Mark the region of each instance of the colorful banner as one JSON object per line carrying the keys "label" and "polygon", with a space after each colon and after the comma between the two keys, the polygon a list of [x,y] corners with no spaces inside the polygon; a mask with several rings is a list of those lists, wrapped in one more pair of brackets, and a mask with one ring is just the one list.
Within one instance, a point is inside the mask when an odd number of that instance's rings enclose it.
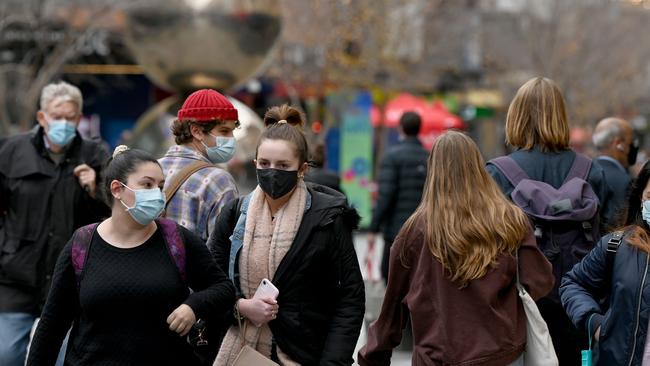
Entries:
{"label": "colorful banner", "polygon": [[370,122],[370,109],[372,105],[372,98],[370,93],[366,91],[342,91],[331,94],[327,97],[328,114],[332,120],[340,122],[340,174],[342,178],[342,188],[345,192],[351,205],[355,207],[362,217],[361,226],[366,227],[370,224],[372,212],[372,205],[370,189],[373,162],[372,149],[373,129]]}

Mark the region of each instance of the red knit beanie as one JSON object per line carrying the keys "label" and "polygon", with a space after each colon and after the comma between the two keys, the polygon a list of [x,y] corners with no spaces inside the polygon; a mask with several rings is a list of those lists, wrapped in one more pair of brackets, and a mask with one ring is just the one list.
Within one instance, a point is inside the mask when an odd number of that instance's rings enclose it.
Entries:
{"label": "red knit beanie", "polygon": [[177,115],[179,121],[188,120],[195,120],[198,122],[205,122],[215,120],[238,120],[238,112],[227,98],[215,90],[209,89],[202,89],[193,93],[186,99]]}

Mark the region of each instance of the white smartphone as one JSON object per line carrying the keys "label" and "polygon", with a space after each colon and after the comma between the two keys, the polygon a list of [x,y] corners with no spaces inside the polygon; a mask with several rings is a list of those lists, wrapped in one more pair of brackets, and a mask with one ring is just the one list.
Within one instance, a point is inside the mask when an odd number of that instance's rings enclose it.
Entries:
{"label": "white smartphone", "polygon": [[271,282],[271,281],[265,278],[261,282],[256,291],[253,298],[271,298],[275,300],[279,296],[279,291]]}

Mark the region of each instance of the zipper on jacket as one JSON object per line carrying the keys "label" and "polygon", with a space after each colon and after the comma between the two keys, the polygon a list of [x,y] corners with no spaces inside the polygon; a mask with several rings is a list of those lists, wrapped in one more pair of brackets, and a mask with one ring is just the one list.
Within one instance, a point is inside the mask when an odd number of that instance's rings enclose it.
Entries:
{"label": "zipper on jacket", "polygon": [[646,255],[646,264],[644,274],[641,285],[639,291],[639,296],[637,310],[636,319],[636,323],[634,333],[634,340],[633,347],[630,360],[629,361],[628,366],[631,366],[634,358],[636,349],[637,341],[637,335],[639,327],[640,310],[643,290],[647,275],[649,260],[650,262],[650,255]]}

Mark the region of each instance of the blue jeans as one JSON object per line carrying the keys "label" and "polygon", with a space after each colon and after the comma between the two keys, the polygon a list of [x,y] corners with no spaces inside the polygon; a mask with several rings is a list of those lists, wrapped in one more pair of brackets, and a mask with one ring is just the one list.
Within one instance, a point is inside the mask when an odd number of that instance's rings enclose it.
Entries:
{"label": "blue jeans", "polygon": [[[27,350],[30,340],[30,333],[36,319],[34,315],[26,313],[0,313],[0,365],[7,366],[24,366],[27,354]],[[56,362],[56,366],[63,366],[63,362],[67,346],[68,336],[62,343],[61,350]]]}

